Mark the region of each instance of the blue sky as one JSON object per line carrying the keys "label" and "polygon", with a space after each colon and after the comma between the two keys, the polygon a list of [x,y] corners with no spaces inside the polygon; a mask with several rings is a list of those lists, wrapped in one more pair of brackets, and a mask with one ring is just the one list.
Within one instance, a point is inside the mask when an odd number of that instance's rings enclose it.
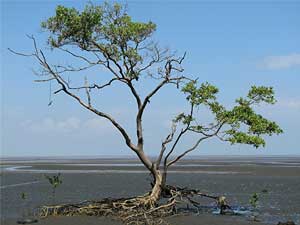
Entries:
{"label": "blue sky", "polygon": [[[193,77],[199,77],[199,81],[207,81],[219,87],[220,91],[219,97],[223,103],[230,106],[237,97],[245,95],[251,85],[259,85],[274,86],[278,103],[274,106],[263,106],[257,109],[265,116],[276,121],[285,130],[283,135],[267,138],[267,147],[259,149],[253,149],[242,145],[232,146],[213,140],[203,144],[195,154],[218,155],[254,155],[300,154],[299,142],[300,112],[300,1],[248,1],[127,1],[130,15],[136,20],[146,21],[151,20],[157,24],[157,30],[153,38],[162,45],[182,53],[186,50],[187,54],[184,66],[187,74]],[[34,77],[32,70],[37,67],[34,60],[17,56],[10,53],[7,48],[28,52],[32,50],[31,42],[26,38],[26,34],[33,34],[37,39],[41,48],[47,48],[46,43],[47,34],[41,31],[40,23],[52,15],[58,4],[82,9],[87,1],[2,1],[1,6],[1,151],[2,156],[50,156],[65,155],[69,156],[88,155],[131,155],[130,151],[125,146],[119,134],[105,121],[84,110],[65,95],[55,95],[53,105],[48,108],[49,85],[33,83]],[[170,121],[176,113],[187,110],[183,95],[170,88],[165,88],[157,97],[153,98],[144,119],[146,140],[146,151],[151,155],[157,154],[163,137],[168,133]],[[101,107],[113,115],[128,129],[130,134],[134,137],[134,103],[127,92],[120,87],[104,92],[97,101]],[[188,137],[180,145],[178,151],[190,145],[195,137]],[[64,60],[58,56],[49,54],[51,60]],[[209,118],[204,114],[203,119]]]}

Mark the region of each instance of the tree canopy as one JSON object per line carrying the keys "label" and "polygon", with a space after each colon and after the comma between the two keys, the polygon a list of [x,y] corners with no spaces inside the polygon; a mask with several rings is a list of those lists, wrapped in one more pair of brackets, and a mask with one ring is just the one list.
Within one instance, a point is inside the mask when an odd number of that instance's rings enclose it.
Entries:
{"label": "tree canopy", "polygon": [[[268,120],[259,114],[256,113],[252,107],[255,104],[265,103],[272,104],[276,103],[274,96],[273,88],[260,86],[261,87],[252,86],[246,98],[240,98],[236,99],[236,105],[231,109],[227,109],[217,101],[216,93],[218,93],[218,89],[214,86],[208,83],[202,83],[198,88],[195,81],[193,81],[186,84],[181,90],[188,96],[186,98],[192,106],[198,107],[198,106],[203,105],[209,108],[214,115],[216,124],[215,124],[208,128],[200,125],[196,125],[190,126],[189,130],[206,135],[211,135],[206,133],[206,132],[213,129],[218,130],[227,125],[221,136],[216,135],[220,140],[227,141],[233,144],[237,143],[244,144],[253,145],[254,147],[265,146],[264,138],[260,135],[268,134],[266,135],[278,134],[282,132],[279,126],[274,122]],[[191,115],[180,114],[176,119],[176,121],[181,121],[184,125],[193,122],[199,124],[198,120]]]}
{"label": "tree canopy", "polygon": [[102,53],[104,57],[114,62],[118,62],[123,61],[126,71],[120,71],[124,77],[133,78],[137,78],[142,70],[147,69],[142,67],[145,57],[142,52],[147,51],[152,51],[153,46],[149,45],[139,46],[144,42],[152,35],[156,28],[155,24],[151,22],[144,23],[142,22],[134,22],[129,15],[127,15],[122,6],[118,4],[110,5],[106,3],[102,6],[94,6],[89,3],[81,13],[74,8],[68,8],[61,5],[57,7],[55,16],[51,17],[46,21],[42,22],[41,27],[51,33],[49,40],[49,45],[53,48],[58,48],[67,45],[74,45],[83,50]]}
{"label": "tree canopy", "polygon": [[[56,65],[49,63],[44,51],[38,48],[35,37],[30,37],[34,45],[34,51],[30,54],[25,54],[12,51],[20,55],[34,57],[40,65],[41,71],[38,75],[44,77],[35,81],[42,82],[56,81],[58,88],[53,94],[65,93],[86,109],[101,117],[106,119],[119,131],[128,147],[135,152],[147,169],[158,179],[160,169],[166,175],[168,167],[176,162],[192,151],[196,150],[201,142],[212,137],[231,144],[244,144],[256,147],[265,146],[265,136],[282,133],[281,128],[273,121],[267,119],[255,111],[255,105],[276,103],[273,87],[252,86],[247,96],[236,99],[234,106],[230,108],[226,107],[219,102],[217,96],[219,91],[217,87],[207,82],[200,83],[198,78],[186,76],[182,64],[185,59],[186,54],[179,56],[167,49],[162,48],[152,40],[152,36],[157,26],[152,22],[136,22],[127,14],[126,7],[119,4],[111,4],[105,3],[97,7],[90,3],[81,11],[63,6],[57,6],[55,14],[40,25],[49,34],[48,43],[52,50],[60,50],[68,56],[84,63],[84,66]],[[174,85],[177,89],[181,90],[190,106],[189,113],[183,112],[175,117],[170,132],[162,142],[161,147],[158,151],[158,156],[155,161],[151,160],[144,149],[143,114],[153,96],[158,94],[165,85]],[[136,132],[137,142],[135,143],[125,128],[120,124],[118,120],[108,113],[100,110],[93,102],[95,92],[110,87],[113,82],[118,82],[125,86],[135,100],[137,108],[136,118]],[[102,80],[91,84],[87,77],[83,77],[83,85],[75,86],[66,78],[66,74],[83,71],[93,66],[102,66],[110,73],[111,77],[105,84]],[[181,149],[180,155],[174,156],[175,150],[182,137],[190,133],[197,134],[198,138],[188,149]],[[140,94],[136,87],[138,83],[143,86],[144,79],[138,79],[142,76],[149,76],[155,87],[145,95]],[[194,111],[200,107],[205,107],[213,117],[213,121],[207,125]]]}

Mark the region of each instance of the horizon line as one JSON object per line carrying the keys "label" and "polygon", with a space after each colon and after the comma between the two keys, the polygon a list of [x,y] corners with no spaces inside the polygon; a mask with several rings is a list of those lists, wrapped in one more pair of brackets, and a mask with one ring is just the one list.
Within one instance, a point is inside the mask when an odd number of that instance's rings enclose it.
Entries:
{"label": "horizon line", "polygon": [[[13,156],[6,156],[0,155],[0,160],[4,159],[17,158],[29,158],[48,159],[52,159],[50,158],[57,159],[61,158],[66,159],[80,159],[80,158],[84,159],[88,159],[92,158],[97,159],[101,158],[110,159],[120,159],[124,158],[131,159],[137,159],[137,156],[133,155],[71,155],[73,156],[67,155],[41,155],[43,156],[33,155]],[[300,154],[270,154],[266,155],[254,154],[245,155],[241,154],[229,155],[216,154],[210,155],[202,155],[198,154],[200,155],[192,155],[186,156],[186,159],[190,159],[196,157],[222,157],[226,158],[235,157],[300,157]],[[155,155],[149,155],[150,158],[154,158],[158,156]]]}

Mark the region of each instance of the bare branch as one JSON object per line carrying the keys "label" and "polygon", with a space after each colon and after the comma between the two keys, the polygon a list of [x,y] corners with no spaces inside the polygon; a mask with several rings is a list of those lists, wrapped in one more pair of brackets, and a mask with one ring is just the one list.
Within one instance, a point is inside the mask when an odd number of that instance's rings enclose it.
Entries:
{"label": "bare branch", "polygon": [[90,90],[88,86],[89,86],[88,83],[87,77],[85,77],[85,87],[86,85],[85,89],[87,97],[88,102],[88,106],[92,107],[91,106],[91,101]]}
{"label": "bare branch", "polygon": [[191,152],[195,150],[203,140],[216,136],[218,135],[216,134],[218,134],[222,127],[225,123],[226,122],[224,122],[220,124],[217,130],[213,133],[209,135],[207,135],[198,139],[198,140],[192,147],[188,149],[178,156],[173,160],[167,163],[167,168],[178,161],[186,155]]}
{"label": "bare branch", "polygon": [[12,48],[8,48],[9,51],[17,55],[29,57],[36,55],[34,54],[26,54],[19,52],[16,51],[11,49]]}
{"label": "bare branch", "polygon": [[145,47],[145,49],[151,52],[153,52],[151,59],[148,64],[147,64],[143,67],[138,70],[137,73],[139,74],[144,71],[151,67],[152,66],[156,63],[159,63],[164,61],[168,59],[170,56],[167,55],[168,51],[168,49],[162,50],[160,50],[157,44],[153,44],[153,46],[149,46]]}
{"label": "bare branch", "polygon": [[[188,131],[189,127],[190,127],[191,121],[190,121],[185,125],[187,126],[183,129],[181,131],[177,137],[170,150],[166,156],[164,160],[164,170],[168,169],[167,168],[167,163],[168,159],[173,152],[174,152],[175,148],[184,134]],[[192,118],[194,111],[194,106],[195,105],[191,104],[191,107],[189,116]]]}
{"label": "bare branch", "polygon": [[34,80],[34,82],[49,82],[47,81],[55,80],[55,78],[51,78],[47,79],[39,80]]}
{"label": "bare branch", "polygon": [[59,90],[55,91],[54,90],[54,94],[58,94],[60,92],[64,90],[61,88]]}
{"label": "bare branch", "polygon": [[209,127],[204,127],[200,130],[195,129],[192,127],[188,128],[188,130],[196,133],[202,134],[204,136],[210,136],[212,135],[207,132],[213,132],[211,131],[215,132],[216,128],[218,130],[221,124],[225,122],[223,122],[220,121],[216,123]]}
{"label": "bare branch", "polygon": [[92,44],[99,49],[101,53],[102,53],[104,57],[112,61],[117,68],[119,69],[119,72],[124,79],[125,77],[125,75],[124,75],[122,67],[121,67],[115,59],[111,57],[111,55],[96,42],[94,41],[92,41]]}
{"label": "bare branch", "polygon": [[157,87],[148,94],[145,98],[142,104],[139,108],[138,113],[136,119],[137,127],[138,145],[138,146],[142,146],[143,144],[142,127],[142,117],[147,104],[150,102],[150,98],[154,95],[166,84],[171,83],[170,81],[176,80],[177,81],[182,79],[185,77],[178,77],[180,78],[175,78],[167,79],[169,78],[164,79],[161,83],[159,83]]}
{"label": "bare branch", "polygon": [[167,163],[167,168],[173,164],[175,163],[182,158],[187,154],[192,151],[196,149],[201,142],[206,139],[210,137],[203,137],[199,139],[192,147],[185,151],[181,154],[178,156],[173,160]]}
{"label": "bare branch", "polygon": [[87,89],[91,90],[92,89],[97,89],[99,90],[111,85],[112,83],[113,82],[121,79],[118,78],[114,78],[109,81],[109,82],[102,85],[95,84],[91,85],[75,87],[71,87],[67,82],[68,89],[73,90]]}
{"label": "bare branch", "polygon": [[174,123],[172,123],[171,131],[168,135],[164,140],[162,143],[161,150],[156,162],[157,169],[158,169],[161,163],[162,158],[166,149],[166,145],[171,142],[172,142],[174,135],[176,132],[176,124]]}
{"label": "bare branch", "polygon": [[91,106],[91,105],[86,103],[79,97],[71,92],[68,86],[68,82],[65,81],[59,74],[55,72],[47,62],[46,58],[42,50],[39,50],[37,47],[36,42],[34,37],[29,37],[33,40],[35,53],[30,55],[22,54],[22,56],[32,56],[36,58],[40,64],[48,73],[52,75],[52,78],[56,80],[57,82],[61,87],[62,88],[57,91],[54,93],[58,93],[62,91],[77,101],[80,105],[99,116],[105,118],[111,122],[113,126],[117,128],[117,130],[121,133],[124,138],[127,145],[131,149],[136,152],[138,151],[137,147],[133,144],[129,136],[123,127],[110,115],[106,113],[99,111]]}
{"label": "bare branch", "polygon": [[70,65],[66,66],[58,65],[54,65],[54,67],[62,69],[60,70],[55,71],[60,74],[67,72],[79,72],[90,68],[96,65],[97,64],[92,64],[87,66],[81,67],[76,68]]}

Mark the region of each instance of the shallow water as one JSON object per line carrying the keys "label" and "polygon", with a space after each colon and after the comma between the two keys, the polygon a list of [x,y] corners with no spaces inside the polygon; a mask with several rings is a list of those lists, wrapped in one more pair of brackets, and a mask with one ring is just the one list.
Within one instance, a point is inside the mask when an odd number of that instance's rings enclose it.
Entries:
{"label": "shallow water", "polygon": [[[112,159],[72,160],[51,161],[47,160],[22,160],[14,161],[10,159],[1,162],[1,218],[19,218],[24,207],[33,208],[43,205],[52,203],[51,188],[44,177],[44,173],[62,173],[63,184],[57,190],[55,202],[60,203],[76,202],[87,200],[100,199],[104,197],[119,197],[132,196],[143,193],[151,188],[149,184],[151,179],[148,172],[135,160],[121,159],[116,160]],[[216,195],[225,195],[236,213],[247,217],[251,216],[249,201],[250,196],[255,192],[259,193],[258,213],[261,220],[275,224],[280,220],[293,220],[300,224],[300,161],[298,157],[279,159],[229,159],[223,160],[219,159],[209,160],[192,159],[183,161],[179,166],[174,167],[168,178],[170,184],[199,189],[204,192]],[[214,203],[204,198],[199,198],[203,205],[202,212],[206,210],[212,213],[217,213]],[[27,193],[28,198],[25,203],[19,198],[22,192]],[[261,193],[265,189],[269,193]]]}

